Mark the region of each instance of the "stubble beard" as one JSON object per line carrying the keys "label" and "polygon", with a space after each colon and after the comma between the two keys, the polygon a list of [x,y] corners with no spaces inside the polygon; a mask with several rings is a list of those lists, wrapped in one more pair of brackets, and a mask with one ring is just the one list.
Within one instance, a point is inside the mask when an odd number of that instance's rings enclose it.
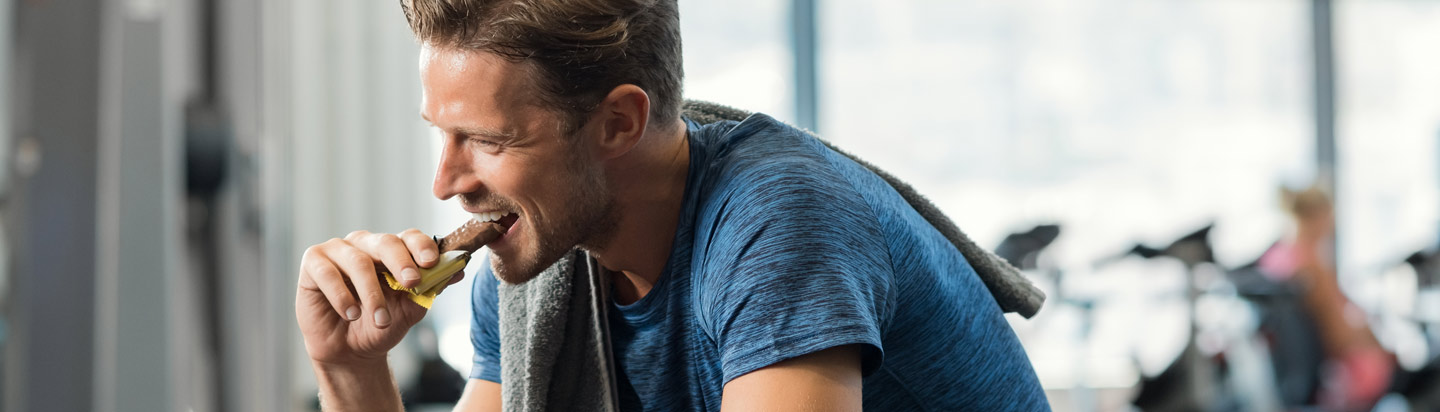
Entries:
{"label": "stubble beard", "polygon": [[538,216],[530,216],[529,227],[532,234],[532,245],[521,245],[515,257],[505,258],[492,253],[491,261],[493,271],[500,280],[513,284],[523,283],[534,278],[575,248],[591,250],[596,246],[605,244],[617,224],[617,213],[614,196],[609,190],[603,175],[599,169],[581,160],[578,148],[568,155],[566,171],[567,175],[558,180],[569,184],[568,198],[557,203],[563,208],[556,219],[548,220]]}

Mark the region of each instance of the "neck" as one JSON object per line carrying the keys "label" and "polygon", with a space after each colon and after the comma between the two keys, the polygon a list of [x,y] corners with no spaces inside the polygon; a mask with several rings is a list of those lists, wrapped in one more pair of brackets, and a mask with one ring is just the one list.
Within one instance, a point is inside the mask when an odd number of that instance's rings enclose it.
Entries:
{"label": "neck", "polygon": [[647,134],[632,152],[618,158],[611,167],[610,183],[615,190],[616,224],[606,243],[591,248],[590,252],[604,268],[611,272],[615,299],[622,304],[632,303],[644,297],[659,280],[669,257],[682,208],[689,167],[689,146],[684,123],[678,120],[673,125]]}

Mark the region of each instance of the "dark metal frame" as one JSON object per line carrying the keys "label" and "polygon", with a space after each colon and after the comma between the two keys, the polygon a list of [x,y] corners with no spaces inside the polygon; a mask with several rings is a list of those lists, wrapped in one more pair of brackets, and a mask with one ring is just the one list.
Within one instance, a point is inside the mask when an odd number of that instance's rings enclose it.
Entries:
{"label": "dark metal frame", "polygon": [[[1311,13],[1313,68],[1313,89],[1315,134],[1316,175],[1318,184],[1329,193],[1333,203],[1338,205],[1339,193],[1335,130],[1336,106],[1335,108],[1336,90],[1333,35],[1333,5],[1331,0],[1311,0]],[[1331,250],[1339,251],[1339,236],[1341,228],[1335,223],[1335,236],[1331,237]],[[1332,266],[1337,267],[1336,260],[1339,253],[1335,253],[1330,257]],[[1335,214],[1331,219],[1338,219]]]}
{"label": "dark metal frame", "polygon": [[819,110],[818,92],[817,47],[818,30],[816,16],[816,0],[793,0],[791,28],[795,75],[795,110],[796,126],[818,132]]}

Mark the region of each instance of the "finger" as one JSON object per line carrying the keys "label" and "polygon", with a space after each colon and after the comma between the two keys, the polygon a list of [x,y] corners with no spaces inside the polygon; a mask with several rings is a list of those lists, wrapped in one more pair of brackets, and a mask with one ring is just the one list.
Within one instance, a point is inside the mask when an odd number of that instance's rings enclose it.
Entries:
{"label": "finger", "polygon": [[378,328],[384,328],[390,325],[392,319],[385,298],[384,292],[379,283],[375,269],[375,259],[360,249],[355,247],[349,242],[339,241],[334,248],[327,248],[326,253],[339,268],[354,287],[360,299],[362,310],[362,318],[367,317]]}
{"label": "finger", "polygon": [[342,239],[348,242],[353,242],[361,239],[369,235],[371,232],[364,230],[357,230],[349,233]]}
{"label": "finger", "polygon": [[415,261],[420,267],[427,268],[433,267],[438,262],[438,247],[435,242],[434,238],[415,229],[409,229],[400,233],[399,236],[407,246]]}
{"label": "finger", "polygon": [[309,280],[314,289],[318,289],[340,317],[349,321],[357,320],[361,314],[361,308],[357,305],[355,295],[346,284],[344,277],[339,270],[322,251],[312,248],[313,251],[307,251],[305,260],[302,266],[302,277]]}
{"label": "finger", "polygon": [[405,287],[416,287],[420,281],[420,274],[416,268],[416,264],[408,247],[398,236],[389,234],[376,234],[368,237],[362,242],[370,255],[378,258],[388,271],[398,279]]}

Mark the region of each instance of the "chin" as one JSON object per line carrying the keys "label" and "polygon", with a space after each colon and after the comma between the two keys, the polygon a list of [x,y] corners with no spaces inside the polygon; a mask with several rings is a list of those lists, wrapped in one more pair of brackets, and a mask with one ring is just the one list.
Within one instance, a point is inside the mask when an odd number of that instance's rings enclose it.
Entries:
{"label": "chin", "polygon": [[517,285],[525,283],[539,276],[539,272],[534,272],[521,274],[513,273],[507,273],[497,270],[495,273],[497,278],[503,283],[513,285]]}
{"label": "chin", "polygon": [[558,253],[555,257],[541,256],[502,256],[492,250],[491,259],[492,271],[499,280],[508,284],[521,284],[529,281],[537,277],[545,270],[552,266],[567,253]]}
{"label": "chin", "polygon": [[[491,263],[497,278],[509,284],[521,284],[531,280],[579,247],[583,249],[598,237],[592,234],[613,232],[614,220],[606,218],[612,215],[609,207],[582,207],[581,210],[601,211],[593,216],[574,216],[552,225],[545,225],[529,220],[516,223],[522,231],[511,230],[499,246],[499,250],[491,248]],[[602,235],[599,240],[607,238]]]}
{"label": "chin", "polygon": [[522,265],[515,265],[509,264],[512,260],[500,256],[492,251],[491,260],[491,268],[496,278],[507,284],[522,284],[538,276],[544,268],[530,267],[521,267]]}

